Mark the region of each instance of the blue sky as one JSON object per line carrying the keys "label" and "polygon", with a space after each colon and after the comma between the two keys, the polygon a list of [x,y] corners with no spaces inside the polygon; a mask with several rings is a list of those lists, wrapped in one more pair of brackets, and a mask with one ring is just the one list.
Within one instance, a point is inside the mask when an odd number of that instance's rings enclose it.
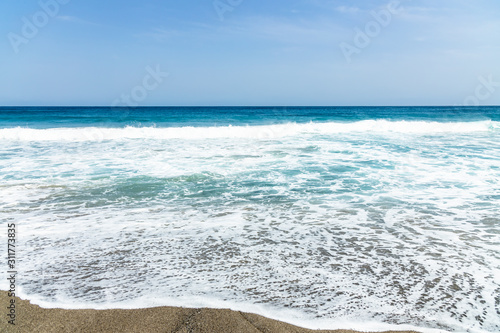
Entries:
{"label": "blue sky", "polygon": [[140,106],[155,105],[458,105],[465,104],[500,105],[500,2],[496,0],[401,0],[398,4],[390,1],[282,0],[265,1],[245,0],[143,0],[47,0],[35,1],[3,0],[0,4],[0,105],[111,105],[132,104]]}

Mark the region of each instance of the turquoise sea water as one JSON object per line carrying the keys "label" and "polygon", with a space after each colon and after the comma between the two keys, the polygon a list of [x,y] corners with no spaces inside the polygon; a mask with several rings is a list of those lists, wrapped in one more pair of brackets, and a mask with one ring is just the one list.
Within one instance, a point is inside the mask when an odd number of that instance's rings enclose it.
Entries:
{"label": "turquoise sea water", "polygon": [[[500,331],[500,107],[370,107],[168,108],[111,109],[107,108],[29,108],[0,108],[0,225],[15,222],[18,227],[19,287],[23,295],[45,306],[109,308],[167,305],[228,307],[254,312],[312,328],[395,328],[390,325],[409,324],[424,330],[440,329],[461,332],[495,332]],[[4,278],[0,289],[8,289]],[[0,246],[5,247],[6,237],[2,237]]]}

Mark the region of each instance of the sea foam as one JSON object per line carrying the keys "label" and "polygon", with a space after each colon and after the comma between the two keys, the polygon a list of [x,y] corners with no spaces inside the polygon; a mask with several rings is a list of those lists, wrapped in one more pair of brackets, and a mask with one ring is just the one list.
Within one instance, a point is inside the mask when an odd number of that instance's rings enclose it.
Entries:
{"label": "sea foam", "polygon": [[92,127],[36,129],[19,127],[0,129],[0,140],[43,141],[91,141],[129,139],[203,139],[226,138],[270,139],[294,135],[309,134],[325,134],[366,132],[371,133],[418,133],[422,134],[443,133],[466,133],[496,131],[500,129],[500,122],[491,121],[461,122],[397,121],[379,120],[365,120],[356,122],[293,123],[259,126],[225,126],[203,127],[136,127],[114,128]]}

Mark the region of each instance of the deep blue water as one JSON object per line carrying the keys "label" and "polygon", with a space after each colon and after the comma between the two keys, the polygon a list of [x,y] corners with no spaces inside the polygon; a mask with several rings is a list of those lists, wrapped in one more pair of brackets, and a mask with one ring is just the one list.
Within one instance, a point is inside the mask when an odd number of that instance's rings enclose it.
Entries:
{"label": "deep blue water", "polygon": [[337,121],[349,122],[372,119],[401,120],[417,120],[447,122],[486,120],[500,121],[500,107],[492,106],[485,107],[152,107],[130,108],[88,107],[0,107],[0,127],[14,127],[18,126],[34,128],[69,127],[83,127],[87,126],[108,127],[143,126],[171,127],[178,126],[215,126],[238,125],[260,125],[293,122],[299,123]]}

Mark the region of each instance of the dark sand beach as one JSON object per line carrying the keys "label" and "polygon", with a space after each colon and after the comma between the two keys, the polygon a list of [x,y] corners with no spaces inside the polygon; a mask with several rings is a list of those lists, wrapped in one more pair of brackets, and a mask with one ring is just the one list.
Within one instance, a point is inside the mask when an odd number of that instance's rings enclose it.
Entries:
{"label": "dark sand beach", "polygon": [[250,333],[269,332],[297,333],[316,332],[325,333],[329,332],[344,333],[355,333],[351,330],[309,330],[271,319],[258,315],[225,309],[193,309],[173,307],[163,307],[129,310],[80,310],[44,309],[27,301],[16,298],[16,326],[9,324],[6,319],[6,307],[9,303],[10,299],[5,291],[1,291],[1,305],[5,309],[0,324],[0,332],[13,333],[29,333],[33,332],[42,333],[53,333],[66,332],[70,333],[117,332],[143,332],[154,333],[158,332],[195,333],[225,333],[246,332]]}

